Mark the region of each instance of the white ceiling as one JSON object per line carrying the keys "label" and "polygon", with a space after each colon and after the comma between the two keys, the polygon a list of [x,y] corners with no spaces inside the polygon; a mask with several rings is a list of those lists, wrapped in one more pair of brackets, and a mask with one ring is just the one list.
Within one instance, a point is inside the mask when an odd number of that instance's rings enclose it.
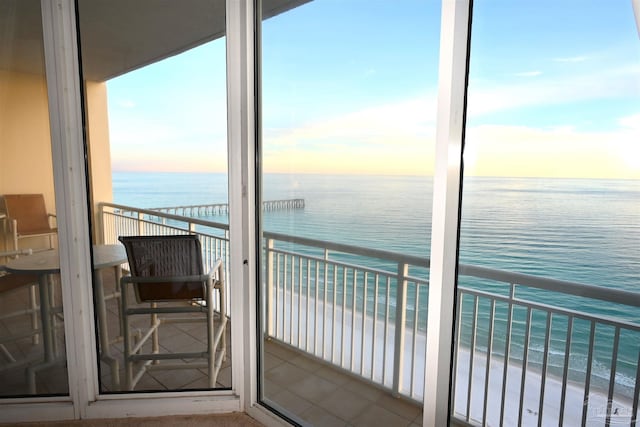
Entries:
{"label": "white ceiling", "polygon": [[[82,52],[83,76],[88,80],[101,82],[223,36],[225,28],[224,0],[78,0]],[[40,0],[0,0],[0,69],[42,74],[44,68],[40,6]],[[269,18],[311,0],[263,0],[263,17]]]}

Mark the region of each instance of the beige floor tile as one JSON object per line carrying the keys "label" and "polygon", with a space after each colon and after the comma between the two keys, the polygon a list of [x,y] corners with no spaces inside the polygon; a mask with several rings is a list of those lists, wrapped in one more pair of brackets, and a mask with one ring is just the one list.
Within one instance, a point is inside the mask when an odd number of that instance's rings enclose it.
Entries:
{"label": "beige floor tile", "polygon": [[418,415],[414,418],[413,423],[415,424],[422,425],[423,417],[423,413],[422,409],[421,409]]}
{"label": "beige floor tile", "polygon": [[293,383],[300,381],[307,377],[309,373],[294,365],[286,362],[270,370],[265,373],[265,378],[267,381],[271,381],[286,388]]}
{"label": "beige floor tile", "polygon": [[48,368],[38,371],[36,375],[36,394],[54,394],[67,395],[69,391],[68,384],[68,375],[65,362],[60,362]]}
{"label": "beige floor tile", "polygon": [[223,387],[227,388],[232,386],[232,371],[231,366],[227,366],[220,369],[219,374],[218,372],[217,383],[222,387]]}
{"label": "beige floor tile", "polygon": [[300,352],[295,351],[286,347],[286,346],[274,343],[270,340],[265,340],[265,351],[269,353],[273,354],[281,359],[288,361],[300,355]]}
{"label": "beige floor tile", "polygon": [[338,386],[326,380],[311,374],[307,374],[305,377],[298,381],[291,383],[287,388],[301,397],[313,402],[317,402],[324,399],[333,393],[338,389]]}
{"label": "beige floor tile", "polygon": [[364,382],[356,379],[352,379],[342,385],[342,388],[352,392],[372,401],[375,401],[381,397],[385,392],[375,387],[371,386]]}
{"label": "beige floor tile", "polygon": [[339,386],[341,386],[345,384],[353,379],[353,377],[347,374],[341,372],[336,369],[329,366],[324,366],[314,373],[330,381]]}
{"label": "beige floor tile", "polygon": [[264,371],[268,371],[272,369],[277,366],[278,366],[285,362],[284,360],[270,353],[266,353],[264,356],[263,361],[263,367]]}
{"label": "beige floor tile", "polygon": [[411,422],[406,419],[383,408],[373,405],[372,405],[357,417],[349,422],[355,427],[370,427],[374,426],[395,427],[407,427]]}
{"label": "beige floor tile", "polygon": [[301,418],[314,426],[323,427],[344,427],[348,425],[346,421],[339,418],[322,408],[317,406],[313,406],[301,414]]}
{"label": "beige floor tile", "polygon": [[[204,375],[203,376],[191,383],[185,385],[183,388],[184,389],[207,390],[210,389],[208,376]],[[213,389],[219,389],[228,388],[228,386],[221,384],[217,382]]]}
{"label": "beige floor tile", "polygon": [[0,396],[19,396],[27,393],[28,389],[25,377],[25,373],[23,368],[10,369],[1,373],[2,381],[2,386],[0,389]]}
{"label": "beige floor tile", "polygon": [[317,404],[324,409],[340,418],[348,421],[353,419],[363,412],[368,407],[373,404],[373,402],[344,389],[340,388],[324,399],[319,401]]}
{"label": "beige floor tile", "polygon": [[182,369],[178,370],[161,370],[149,372],[149,374],[153,377],[168,390],[175,390],[184,388],[189,384],[201,378],[206,377],[197,369]]}
{"label": "beige floor tile", "polygon": [[268,381],[268,380],[263,382],[263,387],[264,397],[269,398],[267,399],[272,399],[272,397],[284,390],[285,390],[285,388],[271,381]]}
{"label": "beige floor tile", "polygon": [[[134,391],[158,391],[165,390],[165,387],[154,378],[148,374],[144,374],[136,385]],[[124,391],[125,384],[123,380],[122,386]]]}
{"label": "beige floor tile", "polygon": [[299,415],[310,408],[313,404],[309,401],[290,391],[285,389],[284,389],[279,392],[271,396],[269,399],[283,408],[292,413]]}
{"label": "beige floor tile", "polygon": [[397,397],[387,394],[383,394],[376,402],[378,406],[382,407],[413,422],[417,416],[421,414],[421,406]]}
{"label": "beige floor tile", "polygon": [[325,365],[309,357],[303,355],[299,355],[290,360],[291,363],[307,371],[312,373],[317,371],[321,369]]}

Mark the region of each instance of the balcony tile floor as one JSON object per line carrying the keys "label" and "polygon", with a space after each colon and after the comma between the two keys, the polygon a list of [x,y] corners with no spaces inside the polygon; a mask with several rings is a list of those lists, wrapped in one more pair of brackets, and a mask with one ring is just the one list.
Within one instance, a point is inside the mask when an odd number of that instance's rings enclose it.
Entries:
{"label": "balcony tile floor", "polygon": [[[372,426],[377,425],[411,427],[421,425],[422,417],[421,407],[415,404],[393,396],[389,393],[275,341],[267,340],[264,344],[264,379],[263,384],[265,401],[277,410],[311,425],[326,426]],[[202,369],[185,369],[170,371],[155,371],[144,374],[136,389],[153,391],[199,389],[207,389],[207,371]],[[204,346],[205,328],[203,323],[164,325],[160,337],[163,351],[189,351]],[[37,392],[43,394],[68,394],[66,377],[67,371],[63,363],[39,372],[37,379]],[[2,370],[8,361],[0,353],[0,396],[14,396],[27,394],[24,367]],[[42,344],[34,345],[30,338],[7,344],[7,349],[19,360],[27,357],[42,358]],[[117,335],[119,330],[118,304],[116,299],[107,301],[108,329],[111,335]],[[0,309],[22,305],[27,301],[27,291],[18,291],[12,295],[0,297]],[[24,317],[0,321],[0,334],[28,327],[28,319]],[[218,376],[217,387],[227,388],[231,386],[231,358],[228,357]],[[113,392],[111,373],[108,365],[102,362],[100,367],[102,392]],[[122,342],[110,346],[111,355],[120,359],[120,374],[123,379],[122,352]],[[63,333],[58,333],[58,348],[64,353]],[[115,283],[112,276],[105,274],[104,285]],[[227,340],[230,344],[229,328],[227,328]]]}
{"label": "balcony tile floor", "polygon": [[265,351],[264,364],[265,368],[264,383],[264,394],[266,401],[277,409],[301,419],[313,425],[367,427],[376,425],[393,427],[398,426],[418,426],[422,424],[422,414],[421,407],[411,402],[393,396],[388,392],[373,386],[337,369],[306,356],[275,341],[267,340],[264,347]]}

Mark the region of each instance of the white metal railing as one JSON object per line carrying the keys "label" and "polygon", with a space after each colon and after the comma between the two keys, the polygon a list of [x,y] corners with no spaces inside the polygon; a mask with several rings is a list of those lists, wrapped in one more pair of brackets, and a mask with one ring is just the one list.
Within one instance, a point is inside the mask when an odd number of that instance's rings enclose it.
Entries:
{"label": "white metal railing", "polygon": [[[469,424],[492,425],[636,425],[640,387],[640,293],[601,287],[460,264],[457,300],[457,333],[453,377],[453,412],[455,417]],[[482,285],[472,284],[479,279],[486,280]],[[492,289],[487,284],[499,284]]]}
{"label": "white metal railing", "polygon": [[426,323],[426,310],[415,307],[426,307],[427,289],[427,259],[317,240],[264,232],[266,296],[265,325],[267,335],[350,372],[375,385],[381,385],[399,394],[419,399],[423,390]]}
{"label": "white metal railing", "polygon": [[[454,356],[452,412],[457,421],[469,425],[548,425],[584,425],[597,418],[603,425],[618,422],[635,425],[640,389],[640,294],[482,267],[460,264],[459,269],[455,349]],[[263,232],[264,324],[266,336],[407,398],[421,403],[424,387],[429,259],[385,251],[275,233]],[[101,205],[102,242],[113,243],[123,234],[169,234],[193,232],[199,234],[204,243],[206,263],[222,257],[228,270],[228,225],[107,203]]]}
{"label": "white metal railing", "polygon": [[[622,423],[636,425],[640,389],[640,293],[618,290],[470,265],[460,264],[459,271],[452,406],[454,418],[467,425],[556,425],[574,425]],[[427,310],[428,259],[378,250],[265,232],[266,328],[267,335],[402,396],[421,402],[423,393]]]}

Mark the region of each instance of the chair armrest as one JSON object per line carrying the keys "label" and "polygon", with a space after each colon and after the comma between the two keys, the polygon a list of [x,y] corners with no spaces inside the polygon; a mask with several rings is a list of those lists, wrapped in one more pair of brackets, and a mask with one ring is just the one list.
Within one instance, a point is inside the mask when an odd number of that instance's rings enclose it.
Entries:
{"label": "chair armrest", "polygon": [[213,277],[215,279],[222,280],[222,279],[224,272],[224,266],[222,260],[223,259],[218,259],[212,267],[210,267],[209,271],[209,275]]}
{"label": "chair armrest", "polygon": [[[55,214],[48,213],[47,216],[48,214],[49,226],[52,228],[56,228],[57,226],[57,215]],[[53,226],[52,224],[53,222]]]}

